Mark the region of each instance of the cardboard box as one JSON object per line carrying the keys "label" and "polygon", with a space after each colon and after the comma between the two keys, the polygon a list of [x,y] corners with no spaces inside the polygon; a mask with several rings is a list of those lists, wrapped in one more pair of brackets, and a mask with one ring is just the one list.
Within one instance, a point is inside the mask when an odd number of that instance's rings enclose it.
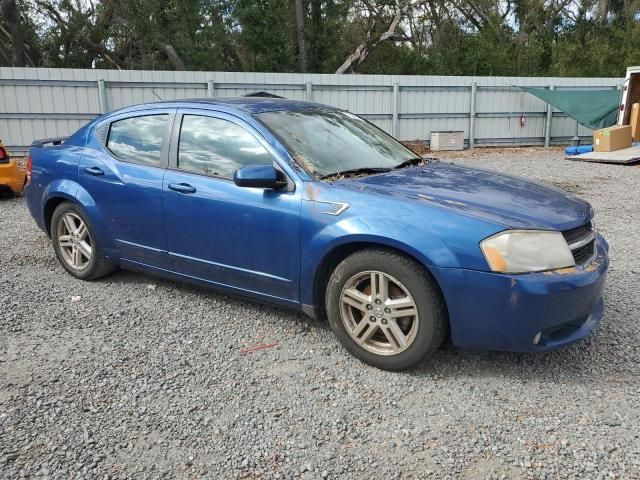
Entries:
{"label": "cardboard box", "polygon": [[594,131],[593,136],[593,146],[595,152],[609,152],[631,147],[632,145],[631,125],[617,125],[614,126]]}
{"label": "cardboard box", "polygon": [[640,103],[633,103],[630,117],[630,121],[632,136],[633,141],[640,141]]}
{"label": "cardboard box", "polygon": [[440,132],[431,132],[430,139],[430,149],[434,151],[453,150],[464,150],[464,132],[460,131],[442,131]]}

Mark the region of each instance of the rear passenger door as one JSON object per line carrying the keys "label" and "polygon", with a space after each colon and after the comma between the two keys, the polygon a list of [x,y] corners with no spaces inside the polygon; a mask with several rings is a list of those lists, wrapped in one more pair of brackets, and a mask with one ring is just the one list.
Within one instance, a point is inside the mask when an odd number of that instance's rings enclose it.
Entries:
{"label": "rear passenger door", "polygon": [[104,227],[113,255],[136,264],[150,265],[162,268],[167,267],[166,240],[164,230],[162,204],[162,183],[167,164],[169,138],[176,109],[154,109],[112,117],[97,127],[91,142],[96,142],[95,148],[88,148],[83,156],[79,171],[79,182],[95,202],[95,210],[99,218],[99,224]]}
{"label": "rear passenger door", "polygon": [[293,302],[298,301],[298,280],[300,264],[300,211],[301,195],[290,176],[291,188],[279,190],[237,187],[232,180],[236,168],[259,164],[274,164],[278,169],[277,155],[264,139],[247,123],[231,115],[197,110],[178,110],[171,142],[170,166],[165,176],[164,189],[165,220],[169,255],[177,272],[235,289]]}

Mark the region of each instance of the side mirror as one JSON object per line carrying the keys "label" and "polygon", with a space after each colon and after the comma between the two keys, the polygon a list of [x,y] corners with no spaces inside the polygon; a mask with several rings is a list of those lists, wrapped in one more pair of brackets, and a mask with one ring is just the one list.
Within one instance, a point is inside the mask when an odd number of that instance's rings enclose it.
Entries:
{"label": "side mirror", "polygon": [[243,187],[271,189],[280,189],[288,185],[287,179],[284,174],[271,165],[252,165],[235,170],[233,179],[236,186]]}

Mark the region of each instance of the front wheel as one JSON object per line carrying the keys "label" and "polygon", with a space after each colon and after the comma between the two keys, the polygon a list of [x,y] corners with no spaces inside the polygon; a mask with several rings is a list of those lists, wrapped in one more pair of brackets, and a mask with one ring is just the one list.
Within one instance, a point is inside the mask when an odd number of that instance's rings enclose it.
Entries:
{"label": "front wheel", "polygon": [[330,278],[326,293],[326,309],[331,327],[340,342],[355,356],[366,363],[385,370],[399,370],[409,368],[438,349],[445,336],[447,324],[446,312],[440,291],[423,267],[410,259],[394,252],[369,248],[349,256],[336,267]]}
{"label": "front wheel", "polygon": [[104,276],[113,271],[115,267],[110,263],[102,253],[94,232],[86,216],[78,206],[69,202],[64,202],[57,207],[53,214],[51,224],[51,236],[57,258],[66,271],[75,277],[84,280],[92,280]]}

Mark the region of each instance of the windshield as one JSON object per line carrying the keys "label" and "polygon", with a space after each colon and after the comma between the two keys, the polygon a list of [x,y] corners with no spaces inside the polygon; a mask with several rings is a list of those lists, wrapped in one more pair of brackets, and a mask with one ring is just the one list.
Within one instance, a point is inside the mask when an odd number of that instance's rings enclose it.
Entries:
{"label": "windshield", "polygon": [[300,165],[315,176],[320,178],[344,172],[363,169],[371,172],[388,170],[410,160],[415,159],[416,155],[383,131],[353,114],[343,111],[314,109],[312,110],[267,112],[256,115],[281,141]]}

